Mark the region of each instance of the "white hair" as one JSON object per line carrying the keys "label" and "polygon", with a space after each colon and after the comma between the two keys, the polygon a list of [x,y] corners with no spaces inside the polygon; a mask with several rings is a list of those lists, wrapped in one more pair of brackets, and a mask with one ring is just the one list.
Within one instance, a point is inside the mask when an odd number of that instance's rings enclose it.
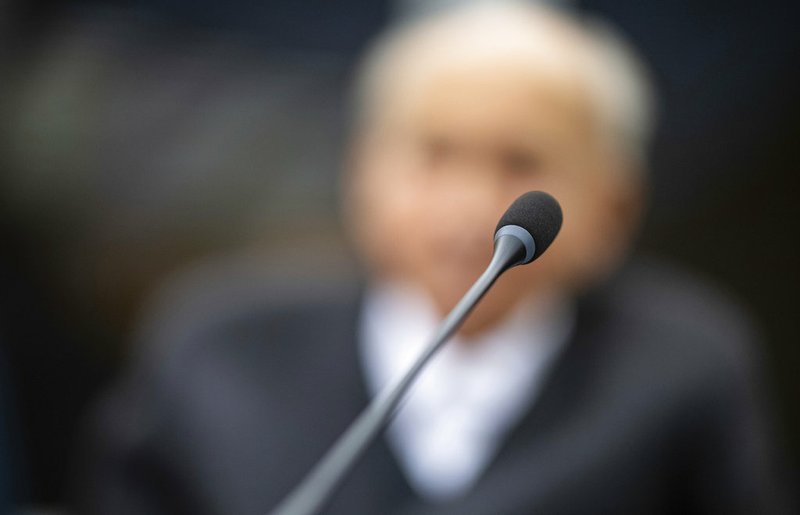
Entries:
{"label": "white hair", "polygon": [[400,24],[381,38],[367,55],[358,74],[355,93],[355,127],[357,131],[370,125],[390,86],[409,77],[403,74],[412,69],[483,58],[495,59],[499,56],[510,56],[541,73],[566,75],[582,85],[605,137],[635,169],[642,169],[654,126],[654,95],[644,67],[632,49],[615,30],[598,20],[582,20],[547,7],[519,2],[477,2],[418,17]]}

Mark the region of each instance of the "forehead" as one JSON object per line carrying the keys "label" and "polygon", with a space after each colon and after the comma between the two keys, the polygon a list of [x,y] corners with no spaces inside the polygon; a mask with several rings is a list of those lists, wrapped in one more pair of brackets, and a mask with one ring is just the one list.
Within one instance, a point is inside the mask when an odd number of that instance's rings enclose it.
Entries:
{"label": "forehead", "polygon": [[583,134],[591,124],[589,104],[580,83],[574,75],[550,69],[538,69],[517,58],[503,58],[437,62],[430,60],[427,66],[410,66],[387,87],[381,103],[378,117],[384,128],[427,132],[435,135],[454,136],[464,135],[484,141],[539,141]]}

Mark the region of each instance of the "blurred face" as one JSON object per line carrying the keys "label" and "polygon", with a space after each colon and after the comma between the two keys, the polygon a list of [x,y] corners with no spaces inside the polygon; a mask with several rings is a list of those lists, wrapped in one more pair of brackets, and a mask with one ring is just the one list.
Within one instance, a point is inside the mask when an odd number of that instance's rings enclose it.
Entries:
{"label": "blurred face", "polygon": [[479,332],[498,322],[524,296],[574,290],[608,267],[626,238],[630,199],[614,173],[609,173],[614,164],[595,139],[597,132],[582,93],[565,82],[537,76],[519,66],[496,64],[441,70],[392,90],[375,124],[356,151],[350,186],[359,242],[377,278],[411,281],[429,294],[442,314],[448,312],[485,268],[492,254],[494,228],[499,218],[511,202],[527,190],[546,190],[562,203],[564,218],[563,230],[545,255],[534,264],[513,269],[501,278],[466,325],[463,332]]}

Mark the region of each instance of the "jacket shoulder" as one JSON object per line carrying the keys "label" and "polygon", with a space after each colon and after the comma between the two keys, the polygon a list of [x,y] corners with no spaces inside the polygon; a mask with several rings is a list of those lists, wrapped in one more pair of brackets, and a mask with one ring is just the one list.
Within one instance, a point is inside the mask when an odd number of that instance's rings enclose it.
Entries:
{"label": "jacket shoulder", "polygon": [[760,335],[748,311],[731,295],[695,274],[666,263],[652,259],[641,259],[632,263],[594,295],[593,302],[609,328],[616,349],[625,350],[619,355],[628,355],[644,369],[653,371],[654,377],[662,376],[672,384],[706,385],[716,384],[718,391],[734,386],[740,387],[753,381],[753,375],[761,366]]}
{"label": "jacket shoulder", "polygon": [[295,277],[268,272],[260,269],[217,267],[200,268],[170,281],[156,294],[146,309],[133,343],[133,368],[169,373],[186,368],[194,361],[239,355],[243,360],[257,355],[267,357],[273,363],[310,352],[309,346],[331,332],[350,330],[347,326],[355,323],[361,292],[360,282],[352,277],[334,278]]}

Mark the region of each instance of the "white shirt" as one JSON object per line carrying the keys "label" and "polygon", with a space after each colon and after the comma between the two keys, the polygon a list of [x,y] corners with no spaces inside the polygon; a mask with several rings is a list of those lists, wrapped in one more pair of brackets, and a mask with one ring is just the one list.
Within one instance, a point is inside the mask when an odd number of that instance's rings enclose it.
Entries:
{"label": "white shirt", "polygon": [[[519,304],[500,325],[472,341],[466,342],[455,338],[441,349],[416,380],[387,433],[389,443],[412,487],[421,495],[432,500],[446,500],[464,494],[478,479],[498,450],[505,436],[531,406],[553,359],[566,340],[574,324],[571,310],[552,299],[548,302],[530,300]],[[360,351],[367,384],[374,395],[404,374],[431,339],[439,322],[432,304],[422,292],[402,284],[382,284],[367,295],[361,322]]]}

